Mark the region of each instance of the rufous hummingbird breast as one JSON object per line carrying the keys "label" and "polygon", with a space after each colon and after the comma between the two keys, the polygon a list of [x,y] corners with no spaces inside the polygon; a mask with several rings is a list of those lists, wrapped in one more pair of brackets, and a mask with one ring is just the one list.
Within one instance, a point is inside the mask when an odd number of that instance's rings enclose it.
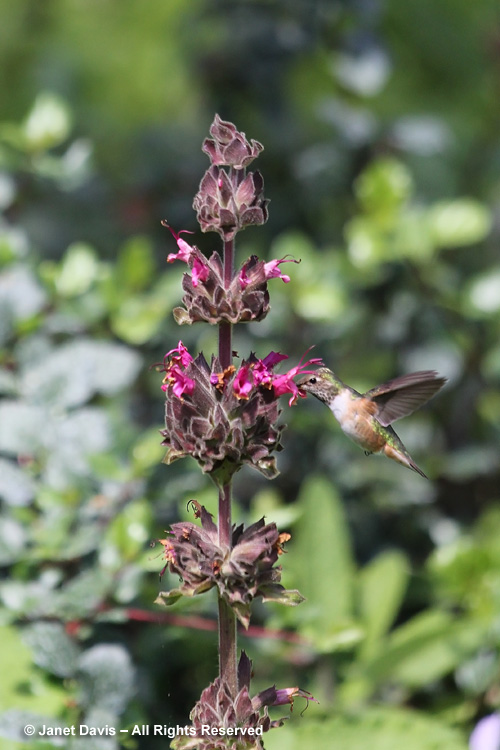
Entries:
{"label": "rufous hummingbird breast", "polygon": [[345,434],[369,454],[374,453],[382,453],[427,478],[424,473],[413,460],[391,425],[395,421],[410,414],[424,404],[442,388],[447,379],[438,375],[436,371],[428,370],[411,373],[391,380],[362,394],[342,382],[329,368],[321,367],[317,371],[302,378],[297,384],[301,391],[310,393],[329,407]]}

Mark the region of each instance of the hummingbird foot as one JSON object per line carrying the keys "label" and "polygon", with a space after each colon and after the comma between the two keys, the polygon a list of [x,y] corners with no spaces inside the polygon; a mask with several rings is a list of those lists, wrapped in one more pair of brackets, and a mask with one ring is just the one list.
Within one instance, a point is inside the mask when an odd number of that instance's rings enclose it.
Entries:
{"label": "hummingbird foot", "polygon": [[368,456],[373,455],[373,452],[371,451],[365,450],[364,452],[365,456]]}

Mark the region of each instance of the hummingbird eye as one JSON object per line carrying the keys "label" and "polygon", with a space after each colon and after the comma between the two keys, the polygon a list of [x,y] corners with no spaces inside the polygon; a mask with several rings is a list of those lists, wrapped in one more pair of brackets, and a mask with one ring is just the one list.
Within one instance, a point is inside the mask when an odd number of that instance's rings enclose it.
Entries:
{"label": "hummingbird eye", "polygon": [[316,377],[312,377],[309,379],[309,383],[312,384],[316,384],[317,380]]}

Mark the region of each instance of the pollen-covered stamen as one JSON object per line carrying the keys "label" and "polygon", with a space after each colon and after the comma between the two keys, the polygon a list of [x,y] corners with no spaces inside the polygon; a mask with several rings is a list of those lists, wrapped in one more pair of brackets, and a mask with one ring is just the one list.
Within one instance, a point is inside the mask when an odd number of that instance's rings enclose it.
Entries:
{"label": "pollen-covered stamen", "polygon": [[275,545],[276,550],[279,556],[283,554],[286,554],[286,550],[284,549],[283,545],[291,539],[291,535],[287,532],[283,532],[279,534],[279,535]]}
{"label": "pollen-covered stamen", "polygon": [[284,705],[288,703],[291,705],[291,712],[293,709],[294,700],[299,697],[305,698],[307,702],[313,701],[311,702],[320,703],[310,692],[299,688],[300,687],[289,687],[291,688],[276,689],[276,699],[272,705]]}
{"label": "pollen-covered stamen", "polygon": [[170,539],[159,539],[158,542],[163,545],[164,549],[163,553],[163,557],[165,561],[165,564],[163,568],[160,572],[160,578],[162,578],[166,570],[170,565],[174,565],[176,562],[176,557],[175,548]]}
{"label": "pollen-covered stamen", "polygon": [[186,507],[188,511],[192,505],[194,510],[193,513],[195,518],[197,519],[201,516],[203,508],[199,502],[194,499],[190,499],[187,503]]}
{"label": "pollen-covered stamen", "polygon": [[216,387],[219,392],[223,392],[227,383],[231,376],[235,373],[236,369],[234,365],[230,365],[221,372],[217,372],[213,373],[210,377],[210,383]]}

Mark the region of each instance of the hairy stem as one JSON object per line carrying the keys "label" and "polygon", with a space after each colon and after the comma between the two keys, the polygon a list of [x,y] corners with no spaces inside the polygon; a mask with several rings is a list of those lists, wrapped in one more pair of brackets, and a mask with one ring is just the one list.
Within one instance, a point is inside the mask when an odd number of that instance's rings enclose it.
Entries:
{"label": "hairy stem", "polygon": [[[228,322],[221,322],[219,325],[219,358],[221,366],[223,370],[232,364],[232,324]],[[234,240],[229,240],[224,242],[224,284],[227,290],[231,283],[233,274],[234,258]]]}
{"label": "hairy stem", "polygon": [[[232,695],[235,696],[237,692],[237,671],[236,618],[232,610],[223,599],[219,597],[219,662],[220,676],[228,685]],[[224,548],[231,548],[232,526],[231,506],[232,498],[231,480],[219,489],[218,527],[219,545]],[[219,360],[223,370],[232,364],[232,327],[231,323],[221,322],[219,326]],[[234,240],[224,241],[224,280],[226,288],[230,285],[233,273],[234,255]]]}
{"label": "hairy stem", "polygon": [[232,610],[223,598],[219,597],[218,607],[219,623],[219,671],[221,679],[228,685],[231,694],[234,698],[238,693],[237,673],[236,619]]}

